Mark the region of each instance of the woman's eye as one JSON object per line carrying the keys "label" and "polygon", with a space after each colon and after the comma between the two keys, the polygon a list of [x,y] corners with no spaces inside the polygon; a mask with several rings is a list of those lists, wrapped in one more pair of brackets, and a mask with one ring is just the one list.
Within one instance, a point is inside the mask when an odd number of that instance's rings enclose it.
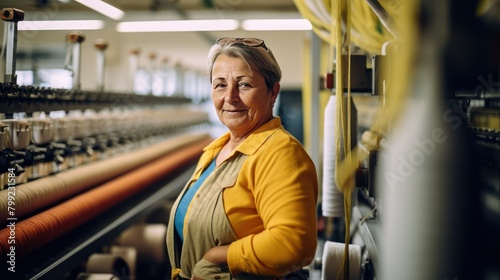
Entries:
{"label": "woman's eye", "polygon": [[214,89],[221,88],[227,87],[225,86],[227,85],[220,83],[215,85],[214,84]]}
{"label": "woman's eye", "polygon": [[250,87],[250,84],[246,83],[239,83],[239,87]]}

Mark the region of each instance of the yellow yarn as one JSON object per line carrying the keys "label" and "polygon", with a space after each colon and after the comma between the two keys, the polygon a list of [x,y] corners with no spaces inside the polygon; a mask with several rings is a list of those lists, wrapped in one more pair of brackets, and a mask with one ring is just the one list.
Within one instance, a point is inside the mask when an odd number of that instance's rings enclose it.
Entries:
{"label": "yellow yarn", "polygon": [[171,280],[177,280],[179,273],[180,275],[181,269],[179,268],[172,268],[171,273]]}
{"label": "yellow yarn", "polygon": [[[357,46],[369,54],[380,54],[384,43],[395,39],[385,28],[364,0],[323,0],[324,7],[331,16],[331,22],[325,22],[314,14],[304,0],[293,0],[302,16],[312,23],[314,32],[324,41],[330,43],[330,58],[336,60],[336,114],[335,133],[336,137],[335,142],[337,157],[335,161],[335,181],[338,187],[344,194],[345,220],[346,224],[345,251],[342,268],[337,275],[337,279],[349,279],[349,252],[351,193],[354,186],[354,176],[360,162],[366,159],[369,154],[357,146],[351,150],[351,123],[350,60],[350,47],[351,43]],[[417,30],[415,17],[418,5],[416,0],[399,1],[387,0],[380,0],[380,3],[393,18],[401,32],[402,38],[397,38],[398,49],[397,58],[392,60],[390,68],[392,69],[388,88],[384,89],[383,97],[385,101],[379,110],[374,124],[370,131],[364,134],[361,142],[370,152],[379,148],[380,139],[389,129],[391,123],[398,119],[407,96],[406,89],[411,76]],[[347,74],[347,101],[345,106],[343,100],[343,77]],[[347,61],[347,73],[342,59],[343,47],[346,47]],[[345,19],[345,40],[343,40],[342,23]],[[487,6],[486,2],[491,0],[482,0],[482,7]],[[342,138],[344,150],[340,150]],[[344,119],[346,109],[348,120]],[[343,160],[340,155],[344,155]]]}
{"label": "yellow yarn", "polygon": [[[393,70],[390,77],[389,86],[384,94],[386,98],[386,106],[381,107],[378,112],[376,119],[371,131],[370,137],[373,141],[364,146],[371,151],[378,149],[379,140],[374,140],[373,138],[386,134],[390,128],[391,122],[397,121],[404,107],[404,103],[407,97],[407,86],[412,75],[412,68],[418,31],[415,18],[417,13],[417,0],[405,1],[405,6],[395,19],[400,26],[403,38],[400,38],[396,59],[392,59],[390,66]],[[356,146],[344,159],[336,169],[340,173],[338,184],[339,188],[343,191],[351,186],[347,183],[352,181],[359,164],[359,163],[367,158],[368,154]],[[361,143],[365,144],[363,139]]]}
{"label": "yellow yarn", "polygon": [[[349,6],[350,2],[341,0],[336,1],[332,0],[331,8],[333,16],[331,38],[331,50],[335,44],[336,76],[336,116],[335,131],[336,151],[335,166],[339,166],[342,160],[341,155],[348,155],[351,145],[351,104],[350,100],[351,96],[350,87],[350,42],[351,36],[350,32],[351,28],[350,8]],[[339,271],[337,275],[337,279],[349,279],[349,262],[350,224],[351,194],[352,188],[342,188],[344,195],[344,208],[346,229],[345,238],[345,246],[341,269]],[[343,101],[344,97],[343,91],[343,76],[347,73],[347,101],[346,106]],[[344,62],[342,58],[345,51],[347,54],[347,72],[344,68]],[[342,24],[344,16],[346,21],[345,36],[343,41]],[[339,181],[339,173],[337,170],[334,175],[338,187]],[[344,119],[347,114],[347,119]],[[340,141],[343,141],[342,146]]]}
{"label": "yellow yarn", "polygon": [[[351,23],[352,23],[351,34],[351,39],[352,43],[368,53],[373,54],[380,54],[383,43],[392,39],[393,39],[392,35],[381,25],[377,17],[366,3],[365,0],[350,0],[352,11],[353,9]],[[330,43],[330,40],[333,36],[334,31],[331,23],[334,18],[330,18],[330,22],[326,22],[320,18],[318,18],[308,6],[305,0],[294,0],[295,5],[302,16],[310,21],[313,26],[313,31],[325,42]],[[335,5],[331,3],[327,0],[323,0],[324,7],[329,13],[331,15]],[[391,10],[399,12],[397,8],[394,8],[394,4],[390,5],[386,4],[383,6],[390,6],[389,14]]]}

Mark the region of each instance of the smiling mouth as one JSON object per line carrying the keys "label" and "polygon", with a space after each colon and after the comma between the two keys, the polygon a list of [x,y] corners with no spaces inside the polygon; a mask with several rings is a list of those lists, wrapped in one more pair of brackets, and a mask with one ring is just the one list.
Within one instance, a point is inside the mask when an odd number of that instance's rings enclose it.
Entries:
{"label": "smiling mouth", "polygon": [[224,112],[231,113],[236,113],[243,112],[246,110],[242,109],[240,110],[224,110]]}

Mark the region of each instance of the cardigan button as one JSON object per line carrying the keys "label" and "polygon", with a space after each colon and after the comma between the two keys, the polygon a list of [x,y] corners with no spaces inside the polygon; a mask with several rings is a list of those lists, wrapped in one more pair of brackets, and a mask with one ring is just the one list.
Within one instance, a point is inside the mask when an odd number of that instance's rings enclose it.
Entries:
{"label": "cardigan button", "polygon": [[196,198],[198,198],[202,195],[198,194],[197,193]]}
{"label": "cardigan button", "polygon": [[213,278],[216,279],[221,279],[221,276],[217,275]]}

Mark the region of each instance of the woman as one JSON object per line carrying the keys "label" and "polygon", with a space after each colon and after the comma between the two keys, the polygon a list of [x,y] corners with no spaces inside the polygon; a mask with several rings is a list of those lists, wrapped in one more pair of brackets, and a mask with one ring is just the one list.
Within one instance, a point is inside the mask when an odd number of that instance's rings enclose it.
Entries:
{"label": "woman", "polygon": [[172,268],[172,279],[261,279],[280,278],[298,270],[312,261],[315,253],[317,239],[316,224],[317,177],[313,163],[299,142],[283,128],[279,119],[271,114],[280,89],[281,70],[272,53],[260,39],[250,38],[220,38],[209,52],[209,69],[212,88],[212,99],[219,118],[229,131],[205,148],[193,175],[173,206],[167,232],[167,248]]}

